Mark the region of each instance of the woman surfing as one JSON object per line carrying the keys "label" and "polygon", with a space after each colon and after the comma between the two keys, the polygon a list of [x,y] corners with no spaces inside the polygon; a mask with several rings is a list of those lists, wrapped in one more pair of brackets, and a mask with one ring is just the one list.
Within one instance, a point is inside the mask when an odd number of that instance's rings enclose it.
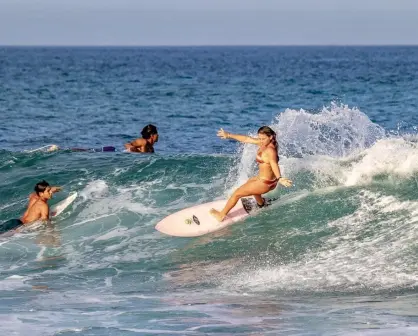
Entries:
{"label": "woman surfing", "polygon": [[264,206],[265,200],[260,196],[274,189],[278,183],[286,187],[292,186],[292,181],[281,176],[280,168],[278,163],[279,159],[278,154],[278,145],[276,139],[276,134],[269,126],[263,126],[258,131],[258,137],[254,138],[248,136],[228,133],[221,128],[217,134],[221,139],[233,139],[240,142],[254,144],[259,146],[256,157],[256,160],[259,165],[259,172],[258,176],[250,178],[245,184],[238,188],[230,198],[224,208],[220,211],[211,208],[210,213],[221,223],[232,208],[236,205],[240,198],[250,196],[254,196],[257,202],[260,207]]}

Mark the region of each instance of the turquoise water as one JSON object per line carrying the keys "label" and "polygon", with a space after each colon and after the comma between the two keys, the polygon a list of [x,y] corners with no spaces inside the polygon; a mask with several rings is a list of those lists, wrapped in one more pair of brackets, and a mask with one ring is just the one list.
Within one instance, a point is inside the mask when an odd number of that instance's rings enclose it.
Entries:
{"label": "turquoise water", "polygon": [[[0,48],[0,221],[20,216],[24,210],[29,192],[40,178],[65,188],[51,200],[56,203],[74,190],[81,196],[51,226],[0,239],[0,332],[5,335],[415,335],[418,331],[418,245],[418,135],[418,47],[348,48],[219,48]],[[204,202],[227,197],[233,190],[256,172],[255,148],[217,139],[216,130],[220,127],[238,133],[253,134],[263,124],[271,125],[278,133],[283,174],[296,182],[292,189],[279,188],[270,194],[281,198],[273,206],[241,223],[214,234],[196,238],[169,238],[153,230],[156,223],[172,212]],[[139,134],[140,129],[149,122],[156,124],[161,134],[153,155],[123,154],[123,143]],[[65,147],[94,147],[112,145],[119,149],[119,153],[23,152],[52,143]]]}

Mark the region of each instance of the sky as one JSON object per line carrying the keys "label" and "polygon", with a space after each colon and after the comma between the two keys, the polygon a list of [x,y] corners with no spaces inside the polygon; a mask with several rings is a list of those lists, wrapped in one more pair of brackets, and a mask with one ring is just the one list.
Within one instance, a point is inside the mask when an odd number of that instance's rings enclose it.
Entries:
{"label": "sky", "polygon": [[412,44],[418,45],[418,0],[0,0],[0,45],[66,45],[95,46],[99,45],[112,46],[205,45],[398,45]]}

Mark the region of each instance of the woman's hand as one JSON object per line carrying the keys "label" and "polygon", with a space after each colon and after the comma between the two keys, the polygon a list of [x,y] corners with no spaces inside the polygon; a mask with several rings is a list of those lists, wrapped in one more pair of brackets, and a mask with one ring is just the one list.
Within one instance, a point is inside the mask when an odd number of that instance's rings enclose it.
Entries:
{"label": "woman's hand", "polygon": [[278,181],[278,183],[279,183],[285,187],[289,187],[292,186],[293,182],[290,179],[286,178],[280,177]]}
{"label": "woman's hand", "polygon": [[229,133],[223,130],[223,128],[222,128],[217,132],[217,136],[221,138],[222,139],[228,139],[229,137]]}

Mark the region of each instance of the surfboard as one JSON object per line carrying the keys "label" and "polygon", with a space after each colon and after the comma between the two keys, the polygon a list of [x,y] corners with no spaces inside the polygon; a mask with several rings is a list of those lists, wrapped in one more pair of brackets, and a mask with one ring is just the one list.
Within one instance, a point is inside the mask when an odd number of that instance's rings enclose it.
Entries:
{"label": "surfboard", "polygon": [[78,195],[78,194],[79,193],[75,192],[69,196],[55,205],[51,207],[50,212],[50,217],[55,217],[61,214],[68,206],[72,204]]}
{"label": "surfboard", "polygon": [[[208,212],[213,208],[220,210],[225,206],[227,200],[222,200],[206,203],[181,210],[166,217],[155,226],[155,229],[162,233],[173,236],[182,237],[193,237],[200,236],[220,230],[235,223],[243,220],[248,216],[256,212],[259,208],[254,198],[241,198],[235,207],[229,212],[227,216],[222,222],[219,222]],[[266,200],[268,206],[272,200]]]}
{"label": "surfboard", "polygon": [[49,144],[51,145],[46,145],[41,147],[30,150],[25,150],[22,152],[27,153],[44,152],[49,152],[53,151],[58,150],[58,146],[53,144]]}
{"label": "surfboard", "polygon": [[78,147],[70,148],[61,148],[56,145],[52,144],[29,150],[24,150],[24,153],[46,152],[52,152],[60,150],[64,151],[81,152],[117,152],[116,147],[112,146],[106,146],[95,148],[76,148]]}

